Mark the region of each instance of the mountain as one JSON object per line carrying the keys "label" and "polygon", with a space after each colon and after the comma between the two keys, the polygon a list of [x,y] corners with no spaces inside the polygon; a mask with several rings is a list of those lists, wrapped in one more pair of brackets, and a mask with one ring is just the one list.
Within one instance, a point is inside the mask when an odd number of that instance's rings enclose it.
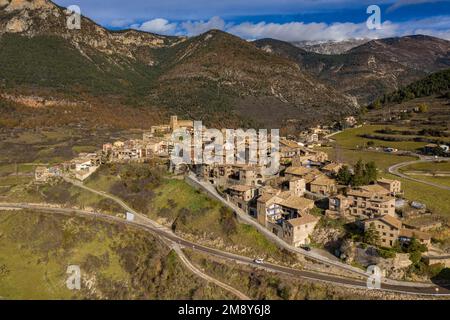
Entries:
{"label": "mountain", "polygon": [[390,38],[370,41],[354,48],[343,54],[335,55],[326,55],[308,52],[289,43],[271,39],[263,39],[254,42],[256,46],[262,49],[295,61],[305,70],[342,92],[356,97],[360,104],[368,104],[382,94],[396,89],[422,78],[430,73],[450,67],[450,42],[445,40],[427,36],[418,35],[395,38]]}
{"label": "mountain", "polygon": [[110,31],[83,17],[80,30],[69,30],[66,25],[66,10],[47,0],[26,1],[22,0],[0,0],[0,87],[11,96],[44,96],[51,99],[76,101],[80,99],[89,100],[94,109],[100,99],[104,105],[106,98],[118,104],[152,109],[155,113],[164,114],[176,113],[180,116],[206,120],[209,124],[232,125],[266,125],[279,126],[289,119],[296,119],[301,125],[337,118],[355,112],[358,106],[354,101],[300,69],[296,63],[261,51],[247,41],[220,31],[212,31],[193,38],[163,36],[131,30],[116,32]]}
{"label": "mountain", "polygon": [[145,51],[149,48],[158,48],[171,45],[179,41],[183,41],[184,37],[170,37],[132,30],[127,30],[115,32],[107,30],[85,17],[82,17],[81,30],[70,30],[67,26],[67,19],[68,15],[65,8],[60,7],[47,0],[0,0],[0,35],[7,33],[30,37],[55,35],[68,41],[82,53],[86,50],[95,50],[105,54],[111,57],[118,56],[141,60],[151,65],[155,62]]}
{"label": "mountain", "polygon": [[305,50],[311,52],[322,54],[342,54],[347,52],[351,49],[355,47],[359,46],[369,41],[368,39],[348,39],[350,40],[338,41],[302,41],[290,42],[295,46]]}
{"label": "mountain", "polygon": [[279,125],[283,120],[300,118],[305,121],[316,121],[322,118],[336,117],[354,112],[356,105],[349,99],[330,87],[320,82],[301,70],[294,62],[258,50],[253,44],[234,36],[218,30],[214,30],[190,39],[176,46],[166,49],[166,60],[160,65],[164,69],[153,91],[154,95],[162,98],[161,103],[174,106],[194,117],[202,119],[212,111],[219,114],[232,112],[249,119],[253,118],[266,125]]}
{"label": "mountain", "polygon": [[450,68],[445,70],[434,73],[420,80],[414,82],[396,91],[385,94],[375,102],[374,106],[381,104],[392,103],[400,103],[417,98],[428,97],[434,95],[445,95],[445,97],[450,98]]}
{"label": "mountain", "polygon": [[26,86],[54,88],[68,91],[87,92],[91,94],[122,93],[136,90],[140,84],[144,85],[150,81],[152,74],[152,68],[157,62],[149,50],[172,45],[178,41],[183,41],[182,38],[167,37],[129,30],[118,32],[111,32],[83,17],[80,30],[68,30],[67,25],[67,17],[66,10],[46,0],[27,1],[23,0],[0,0],[0,79],[8,87]]}

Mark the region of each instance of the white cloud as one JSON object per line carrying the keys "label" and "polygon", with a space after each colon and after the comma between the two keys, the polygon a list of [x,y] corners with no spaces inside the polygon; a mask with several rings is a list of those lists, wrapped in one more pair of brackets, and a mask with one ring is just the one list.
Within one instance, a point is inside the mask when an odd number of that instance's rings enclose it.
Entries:
{"label": "white cloud", "polygon": [[194,36],[208,31],[212,29],[217,29],[225,31],[246,39],[250,39],[273,38],[285,41],[320,40],[332,40],[339,41],[349,39],[359,39],[364,38],[373,39],[416,34],[426,34],[450,40],[450,16],[444,16],[394,23],[390,21],[383,21],[381,29],[373,30],[369,30],[365,22],[359,23],[333,23],[329,24],[320,22],[303,23],[305,22],[273,23],[261,22],[257,23],[245,22],[239,24],[227,23],[221,18],[216,16],[209,20],[187,21],[178,23],[169,21],[161,18],[152,20],[145,22],[140,25],[132,25],[131,27],[140,30],[163,34],[171,34]]}
{"label": "white cloud", "polygon": [[159,18],[148,21],[147,21],[139,25],[133,25],[131,26],[132,28],[144,31],[149,32],[166,35],[169,35],[174,33],[177,27],[177,23],[171,23],[167,20],[162,18]]}
{"label": "white cloud", "polygon": [[183,22],[180,27],[184,30],[186,35],[191,36],[200,34],[212,29],[217,29],[222,30],[226,29],[226,24],[224,20],[221,18],[216,16],[209,19],[211,20],[205,21],[189,21]]}
{"label": "white cloud", "polygon": [[112,20],[109,24],[110,27],[115,27],[119,28],[126,27],[134,23],[134,21],[130,19],[114,19],[116,20]]}
{"label": "white cloud", "polygon": [[193,36],[200,34],[212,29],[217,29],[225,31],[246,39],[250,39],[273,38],[286,41],[315,40],[343,40],[351,38],[379,38],[383,37],[394,36],[397,30],[397,26],[389,22],[383,23],[381,30],[369,30],[365,23],[356,24],[354,23],[336,23],[330,24],[312,22],[314,23],[293,22],[280,24],[278,23],[268,23],[264,22],[256,23],[246,22],[239,24],[226,23],[221,17],[214,17],[207,21],[189,21],[181,23],[178,29],[178,33]]}
{"label": "white cloud", "polygon": [[445,1],[450,1],[448,0],[399,0],[394,3],[394,4],[389,7],[388,7],[387,11],[390,12],[402,7],[419,4],[430,3],[440,2]]}
{"label": "white cloud", "polygon": [[385,22],[380,30],[369,30],[365,23],[356,24],[354,23],[335,23],[331,24],[321,23],[310,23],[294,22],[282,24],[261,22],[256,24],[250,23],[244,23],[233,26],[226,31],[245,38],[273,38],[285,41],[320,40],[335,40],[339,41],[351,38],[375,38],[394,36],[396,31],[396,26],[389,22]]}

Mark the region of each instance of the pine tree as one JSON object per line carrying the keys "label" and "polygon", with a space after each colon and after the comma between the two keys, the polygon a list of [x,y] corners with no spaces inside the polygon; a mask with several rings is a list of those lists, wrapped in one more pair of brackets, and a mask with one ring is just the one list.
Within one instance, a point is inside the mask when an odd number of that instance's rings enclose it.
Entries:
{"label": "pine tree", "polygon": [[365,167],[365,173],[364,175],[366,184],[368,184],[376,182],[378,177],[378,173],[377,168],[375,162],[371,161],[372,162],[367,163]]}
{"label": "pine tree", "polygon": [[349,166],[343,166],[339,171],[336,178],[338,182],[339,183],[343,185],[348,185],[351,183],[352,179],[352,175],[348,167]]}
{"label": "pine tree", "polygon": [[364,234],[364,242],[371,245],[378,245],[380,241],[380,237],[379,233],[376,229],[375,224],[374,225],[373,221],[365,231]]}

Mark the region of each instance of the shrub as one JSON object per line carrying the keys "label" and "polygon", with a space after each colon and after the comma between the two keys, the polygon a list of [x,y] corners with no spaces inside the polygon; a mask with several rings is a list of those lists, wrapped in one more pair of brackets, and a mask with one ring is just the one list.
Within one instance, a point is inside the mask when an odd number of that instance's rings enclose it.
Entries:
{"label": "shrub", "polygon": [[222,229],[227,236],[229,236],[236,233],[237,229],[237,226],[236,219],[233,212],[225,207],[221,207],[220,212],[220,219],[219,221],[222,228]]}

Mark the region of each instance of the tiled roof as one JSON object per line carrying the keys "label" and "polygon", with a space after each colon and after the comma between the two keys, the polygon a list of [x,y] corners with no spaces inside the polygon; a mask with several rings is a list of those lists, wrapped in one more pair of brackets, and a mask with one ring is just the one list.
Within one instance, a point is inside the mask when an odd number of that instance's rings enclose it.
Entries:
{"label": "tiled roof", "polygon": [[295,196],[292,195],[285,199],[282,199],[282,201],[277,201],[277,203],[285,207],[291,208],[294,209],[303,210],[310,207],[314,205],[314,201],[312,200],[307,199],[303,197]]}
{"label": "tiled roof", "polygon": [[370,185],[361,187],[361,189],[362,189],[371,193],[376,194],[383,194],[381,195],[388,194],[389,192],[389,191],[383,187],[377,184],[373,184],[375,185]]}
{"label": "tiled roof", "polygon": [[400,230],[399,236],[402,237],[413,238],[413,237],[418,239],[421,240],[430,240],[431,238],[430,234],[420,231],[416,230],[403,228],[403,229]]}
{"label": "tiled roof", "polygon": [[402,222],[398,219],[389,215],[386,215],[380,218],[380,219],[388,224],[397,228],[398,229],[400,229],[402,225]]}
{"label": "tiled roof", "polygon": [[326,176],[319,176],[319,177],[312,181],[311,184],[316,185],[324,185],[328,186],[337,184],[336,183],[335,180],[331,179]]}
{"label": "tiled roof", "polygon": [[387,179],[385,178],[381,178],[377,180],[379,183],[385,183],[390,184],[398,180]]}
{"label": "tiled roof", "polygon": [[299,166],[297,167],[290,167],[286,169],[285,173],[288,174],[296,175],[301,176],[306,174],[312,171],[311,170],[311,169],[305,167]]}
{"label": "tiled roof", "polygon": [[394,217],[387,215],[383,215],[385,216],[365,220],[365,223],[369,223],[375,221],[381,221],[397,229],[401,229],[402,227],[402,222],[398,219]]}
{"label": "tiled roof", "polygon": [[321,169],[323,170],[332,171],[340,168],[344,165],[337,163],[330,163],[326,165]]}
{"label": "tiled roof", "polygon": [[295,227],[298,226],[316,222],[320,219],[319,218],[309,214],[306,214],[301,217],[293,219],[287,220],[286,223],[288,223]]}

